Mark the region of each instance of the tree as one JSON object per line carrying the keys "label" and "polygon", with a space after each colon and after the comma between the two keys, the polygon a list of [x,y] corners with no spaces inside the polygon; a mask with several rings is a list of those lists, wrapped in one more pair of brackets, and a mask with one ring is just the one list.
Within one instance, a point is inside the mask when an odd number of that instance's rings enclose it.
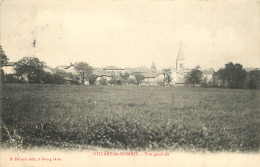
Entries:
{"label": "tree", "polygon": [[151,70],[153,71],[156,71],[157,69],[155,63],[153,62],[151,66]]}
{"label": "tree", "polygon": [[165,69],[163,70],[164,74],[164,79],[163,80],[165,84],[169,85],[172,81],[171,74],[171,70],[169,69]]}
{"label": "tree", "polygon": [[17,62],[15,69],[17,76],[19,76],[21,78],[25,78],[27,79],[29,83],[41,83],[43,78],[45,74],[44,70],[45,63],[39,60],[38,58],[34,57],[25,57],[23,58]]}
{"label": "tree", "polygon": [[107,79],[103,77],[99,80],[100,85],[107,85],[108,83],[107,84]]}
{"label": "tree", "polygon": [[131,85],[136,84],[136,82],[133,78],[129,78],[127,81],[128,84]]}
{"label": "tree", "polygon": [[140,74],[141,73],[137,73],[133,76],[135,76],[137,85],[141,84],[144,79],[145,79],[144,75]]}
{"label": "tree", "polygon": [[2,48],[1,44],[0,46],[0,64],[1,62],[0,66],[2,67],[3,64],[7,64],[8,60],[9,60],[6,55]]}
{"label": "tree", "polygon": [[247,88],[252,89],[260,89],[260,70],[251,70],[253,71],[249,71],[248,76]]}
{"label": "tree", "polygon": [[118,79],[116,75],[114,74],[112,74],[111,79],[110,78],[109,82],[111,85],[116,85]]}
{"label": "tree", "polygon": [[[3,64],[7,64],[8,60],[7,56],[6,56],[4,51],[3,50],[1,44],[0,47],[0,66],[1,68]],[[4,82],[4,72],[2,68],[1,69],[0,74],[1,82]]]}
{"label": "tree", "polygon": [[122,85],[122,78],[118,77],[116,74],[112,74],[111,79],[110,81],[109,79],[109,83],[115,85]]}
{"label": "tree", "polygon": [[89,76],[89,83],[90,85],[94,85],[98,77],[94,74],[93,74]]}
{"label": "tree", "polygon": [[123,79],[125,84],[126,84],[128,79],[130,75],[128,72],[124,72],[126,73],[120,73],[120,77]]}
{"label": "tree", "polygon": [[204,77],[201,82],[202,87],[208,88],[207,87],[209,86],[207,81],[207,77]]}
{"label": "tree", "polygon": [[225,64],[225,68],[221,69],[217,71],[217,75],[219,75],[219,77],[222,81],[222,82],[226,87],[231,88],[240,89],[238,88],[243,88],[245,87],[246,75],[247,74],[245,70],[244,70],[242,65],[238,63],[236,64],[234,64],[231,62],[227,64]]}
{"label": "tree", "polygon": [[94,73],[93,72],[91,66],[87,65],[89,64],[85,62],[77,62],[75,65],[75,70],[76,70],[78,74],[82,84],[86,83],[84,82],[87,81],[88,81],[90,76]]}
{"label": "tree", "polygon": [[195,87],[199,84],[201,83],[202,79],[202,71],[197,68],[193,68],[195,69],[192,69],[190,73],[187,75],[186,76],[186,83],[189,84],[194,85]]}

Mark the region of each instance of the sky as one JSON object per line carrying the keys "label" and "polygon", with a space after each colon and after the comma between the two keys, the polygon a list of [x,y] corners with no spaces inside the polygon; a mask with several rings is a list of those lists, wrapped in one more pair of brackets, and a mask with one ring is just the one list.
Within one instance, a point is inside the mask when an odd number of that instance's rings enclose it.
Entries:
{"label": "sky", "polygon": [[122,67],[132,67],[145,66],[150,67],[154,61],[158,69],[175,66],[178,53],[181,44],[183,53],[186,60],[185,68],[191,68],[199,65],[203,68],[207,68],[212,67],[216,69],[223,67],[227,62],[239,63],[246,67],[260,67],[260,2],[254,1],[244,2],[246,1],[199,1],[185,2],[165,0],[152,0],[130,1],[110,0],[106,1],[100,0],[94,1],[72,0],[41,0],[36,2],[32,0],[23,1],[19,0],[5,0],[1,3],[0,38],[1,44],[10,61],[17,61],[23,57],[34,55],[51,67],[55,67],[59,65],[67,65],[74,62],[83,61],[95,67],[102,67],[112,65]]}

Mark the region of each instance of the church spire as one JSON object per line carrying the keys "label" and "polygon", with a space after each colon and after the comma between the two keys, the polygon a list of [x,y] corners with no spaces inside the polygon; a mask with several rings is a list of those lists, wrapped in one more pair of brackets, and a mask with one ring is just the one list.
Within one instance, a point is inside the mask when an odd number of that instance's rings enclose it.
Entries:
{"label": "church spire", "polygon": [[183,56],[181,44],[180,42],[180,47],[178,55],[177,60],[185,60],[184,55]]}
{"label": "church spire", "polygon": [[176,70],[179,71],[183,71],[184,67],[185,59],[183,55],[182,50],[181,44],[180,42],[180,47],[176,62]]}

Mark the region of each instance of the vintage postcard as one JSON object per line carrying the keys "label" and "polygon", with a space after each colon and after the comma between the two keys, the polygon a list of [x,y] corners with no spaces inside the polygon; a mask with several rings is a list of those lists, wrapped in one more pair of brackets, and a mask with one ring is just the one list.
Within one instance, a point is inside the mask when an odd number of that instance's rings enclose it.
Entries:
{"label": "vintage postcard", "polygon": [[260,1],[234,1],[200,0],[185,1],[177,0],[60,0],[2,0],[0,10],[0,65],[1,69],[0,78],[1,140],[0,167],[26,166],[35,167],[65,167],[136,166],[225,167],[234,167],[241,166],[255,167],[260,165],[260,51]]}

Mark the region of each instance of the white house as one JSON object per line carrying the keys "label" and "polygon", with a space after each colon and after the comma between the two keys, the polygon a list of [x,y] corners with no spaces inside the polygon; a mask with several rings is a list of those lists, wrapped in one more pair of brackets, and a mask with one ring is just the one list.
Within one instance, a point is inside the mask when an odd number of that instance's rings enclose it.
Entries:
{"label": "white house", "polygon": [[163,82],[164,76],[165,75],[161,72],[151,72],[147,73],[143,73],[145,79],[144,79],[143,83],[146,84],[156,84],[158,82]]}
{"label": "white house", "polygon": [[8,62],[7,64],[3,64],[2,67],[3,70],[5,74],[15,74],[15,68],[16,62]]}
{"label": "white house", "polygon": [[203,73],[203,78],[205,78],[208,83],[212,83],[213,81],[213,75],[215,71],[213,70],[215,69],[210,68],[208,69],[206,69],[201,72],[203,72],[202,75]]}
{"label": "white house", "polygon": [[56,67],[58,70],[61,70],[67,73],[69,73],[76,74],[77,72],[74,65],[71,63],[69,64],[71,65],[66,66],[68,65],[63,65]]}

